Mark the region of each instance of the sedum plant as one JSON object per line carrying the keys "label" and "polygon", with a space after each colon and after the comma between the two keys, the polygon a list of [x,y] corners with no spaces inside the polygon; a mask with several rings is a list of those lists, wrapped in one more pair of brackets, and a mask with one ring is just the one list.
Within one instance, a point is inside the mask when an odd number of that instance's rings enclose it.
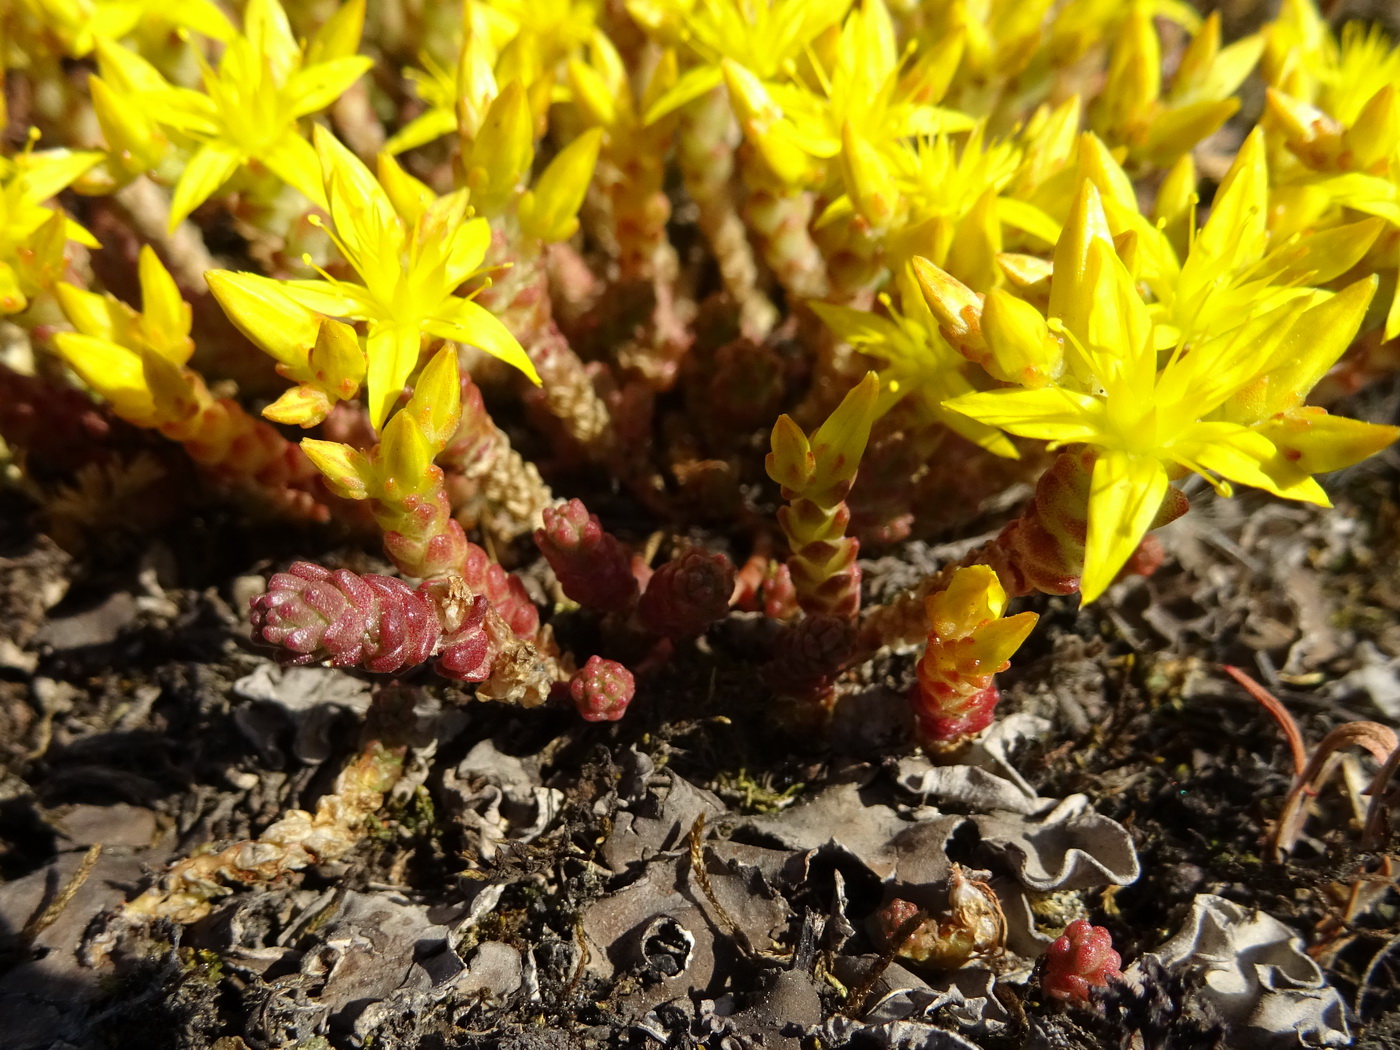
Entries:
{"label": "sedum plant", "polygon": [[308,459],[270,425],[248,414],[235,400],[215,397],[201,377],[186,366],[195,346],[190,336],[191,311],[169,273],[149,245],[141,249],[138,267],[143,309],[139,312],[111,296],[94,293],[63,282],[55,289],[63,311],[76,330],[56,333],[52,343],[65,362],[111,405],[116,414],[137,426],[155,429],[184,446],[191,458],[210,475],[293,517],[324,521],[330,515]]}
{"label": "sedum plant", "polygon": [[63,276],[68,259],[68,242],[73,241],[88,247],[99,247],[97,239],[61,211],[44,204],[101,161],[100,154],[66,149],[38,151],[27,149],[12,157],[0,157],[0,316],[15,315],[27,310],[36,296],[53,293],[55,282]]}
{"label": "sedum plant", "polygon": [[[1240,486],[1327,508],[1320,478],[1388,447],[1400,429],[1345,416],[1332,395],[1400,371],[1397,49],[1377,29],[1329,26],[1311,0],[1288,0],[1258,34],[1233,41],[1179,0],[888,3],[883,0],[478,0],[456,5],[315,4],[181,2],[0,0],[0,305],[4,337],[0,425],[14,473],[52,471],[26,492],[85,491],[81,463],[120,476],[122,447],[46,457],[46,436],[106,441],[122,421],[185,454],[238,509],[271,511],[310,529],[249,610],[254,638],[288,663],[325,663],[448,695],[566,708],[605,733],[647,711],[670,662],[730,660],[755,673],[787,725],[814,734],[870,689],[911,690],[917,744],[946,757],[992,723],[999,674],[1031,633],[1038,613],[1012,604],[1039,592],[1113,603],[1112,582],[1170,559],[1169,521]],[[133,911],[185,920],[206,913],[220,881],[264,881],[350,851],[402,770],[404,744],[376,728],[323,812],[290,815],[259,838],[183,866]],[[1097,931],[1076,926],[1052,953],[1047,994],[1074,1001],[1117,976],[1117,957]],[[870,584],[860,555],[905,553],[904,539],[943,542],[897,593]],[[996,949],[998,925],[954,929],[960,959]],[[1268,94],[1258,127],[1239,127],[1239,95],[1254,83]]]}
{"label": "sedum plant", "polygon": [[[1385,336],[1373,298],[1393,263],[1386,137],[1394,90],[1390,46],[1373,31],[1332,34],[1306,0],[1292,0],[1260,34],[1226,44],[1219,23],[1175,3],[984,5],[974,11],[840,0],[637,2],[606,12],[595,3],[472,2],[442,40],[423,41],[421,70],[389,68],[370,85],[363,2],[342,3],[304,27],[275,0],[251,0],[237,28],[211,4],[102,6],[85,27],[62,4],[33,5],[1,58],[14,75],[41,75],[45,42],[96,62],[97,74],[54,93],[31,117],[48,146],[4,156],[0,299],[8,316],[123,418],[176,440],[215,478],[295,516],[377,528],[394,569],[437,594],[454,579],[537,654],[536,692],[571,675],[519,581],[468,535],[515,548],[532,535],[565,600],[666,650],[701,636],[735,604],[782,619],[763,673],[829,705],[849,668],[886,644],[925,639],[924,600],[963,594],[966,616],[1005,602],[955,585],[952,565],[890,601],[863,600],[859,549],[910,535],[945,494],[1022,480],[1035,497],[965,562],[994,571],[1006,595],[1077,592],[1092,602],[1125,570],[1149,572],[1163,555],[1147,534],[1190,509],[1182,488],[1196,474],[1224,497],[1238,484],[1326,506],[1317,478],[1389,445],[1396,428],[1347,419],[1305,401],[1353,344]],[[662,521],[696,498],[753,516],[757,492],[784,501],[770,530],[747,527],[733,555],[680,539],[657,565],[577,501],[553,495],[576,463],[591,462]],[[1209,207],[1200,206],[1192,146],[1237,111],[1236,89],[1253,74],[1270,85],[1268,118],[1242,141]],[[239,343],[196,355],[204,303],[197,273],[235,328],[272,359],[286,387],[238,390],[199,368],[245,351]],[[668,228],[668,172],[678,171],[728,298],[709,299]],[[239,270],[214,267],[201,237],[223,193],[249,249]],[[139,311],[101,285],[124,250],[140,280]],[[118,235],[108,248],[84,228],[69,186],[112,201],[90,205]],[[681,385],[683,410],[725,420],[691,427],[665,395]],[[761,471],[752,443],[776,416]],[[782,532],[790,553],[774,559],[769,531]],[[387,62],[402,63],[402,41],[385,39]],[[599,697],[623,679],[596,671]],[[298,446],[276,424],[310,431]]]}

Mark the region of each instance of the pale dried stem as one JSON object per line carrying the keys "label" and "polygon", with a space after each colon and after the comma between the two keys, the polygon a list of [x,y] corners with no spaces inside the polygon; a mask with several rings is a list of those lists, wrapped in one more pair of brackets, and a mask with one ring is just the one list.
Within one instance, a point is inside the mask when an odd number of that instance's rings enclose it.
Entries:
{"label": "pale dried stem", "polygon": [[815,201],[811,193],[768,186],[766,172],[758,168],[759,163],[750,150],[740,150],[740,156],[750,193],[744,209],[744,216],[759,243],[764,258],[785,290],[797,298],[823,300],[827,298],[830,287],[825,261],[809,230]]}
{"label": "pale dried stem", "polygon": [[[191,856],[176,862],[156,885],[123,907],[125,917],[139,921],[166,919],[187,925],[209,914],[214,900],[231,892],[229,884],[264,885],[279,880],[291,872],[340,859],[352,851],[363,838],[385,795],[402,776],[406,745],[389,746],[379,736],[367,740],[361,750],[340,773],[330,793],[319,800],[315,813],[291,809],[257,838],[241,841],[218,851]],[[368,719],[386,715],[384,728],[392,730],[396,715],[386,709],[404,702],[390,690],[376,691]]]}
{"label": "pale dried stem", "polygon": [[[1270,839],[1269,847],[1271,860],[1277,864],[1295,846],[1307,816],[1307,801],[1317,795],[1335,767],[1331,760],[1336,752],[1345,747],[1356,746],[1364,748],[1381,764],[1383,774],[1388,769],[1387,781],[1394,771],[1391,760],[1400,744],[1394,730],[1373,721],[1354,721],[1338,726],[1323,739],[1300,774],[1296,778]],[[1367,830],[1371,830],[1372,816],[1379,825],[1380,818],[1376,809],[1377,799],[1385,796],[1384,785],[1372,784],[1373,798],[1367,821]]]}
{"label": "pale dried stem", "polygon": [[199,228],[188,220],[181,222],[173,233],[169,231],[170,197],[167,191],[147,178],[136,179],[112,195],[113,203],[143,240],[157,248],[179,286],[184,290],[202,293],[206,290],[204,274],[217,266],[205,243]]}
{"label": "pale dried stem", "polygon": [[386,138],[384,126],[371,106],[368,77],[361,77],[346,90],[332,105],[330,114],[336,130],[339,135],[361,159],[371,163],[383,148]]}
{"label": "pale dried stem", "polygon": [[[500,541],[508,542],[543,525],[542,511],[554,503],[553,495],[534,464],[524,459],[511,445],[508,436],[492,423],[490,442],[476,461],[463,468],[458,476],[467,481],[474,489],[457,515],[460,522],[464,516],[471,520],[463,526],[479,524]],[[454,497],[454,506],[460,502]]]}
{"label": "pale dried stem", "polygon": [[1400,766],[1400,747],[1392,752],[1374,778],[1369,790],[1371,798],[1367,811],[1363,834],[1363,848],[1378,848],[1385,830],[1387,814],[1392,807],[1400,803],[1400,789],[1392,789],[1391,785]]}
{"label": "pale dried stem", "polygon": [[494,609],[488,609],[482,626],[494,644],[497,654],[493,660],[490,677],[476,685],[475,696],[477,700],[492,700],[533,708],[547,703],[554,684],[568,681],[573,670],[566,661],[559,658],[548,625],[541,628],[534,640],[521,639]]}
{"label": "pale dried stem", "polygon": [[738,305],[745,334],[760,342],[779,320],[776,309],[758,287],[758,269],[737,204],[734,177],[734,144],[736,130],[725,90],[718,88],[683,109],[677,139],[677,157],[686,188],[698,211],[697,223],[711,246],[725,289]]}
{"label": "pale dried stem", "polygon": [[584,365],[554,321],[548,289],[547,274],[540,251],[521,246],[505,230],[494,230],[487,264],[501,266],[490,286],[482,290],[477,301],[494,313],[514,333],[538,371],[541,380],[543,400],[550,413],[562,423],[569,435],[595,458],[607,459],[617,442],[608,408],[597,394]]}

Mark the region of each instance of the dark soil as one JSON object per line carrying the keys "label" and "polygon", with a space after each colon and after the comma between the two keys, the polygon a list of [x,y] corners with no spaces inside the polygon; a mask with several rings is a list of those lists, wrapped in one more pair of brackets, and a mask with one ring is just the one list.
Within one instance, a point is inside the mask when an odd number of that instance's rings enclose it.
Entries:
{"label": "dark soil", "polygon": [[[898,759],[912,752],[901,709],[915,654],[881,655],[847,683],[833,729],[784,722],[756,671],[770,642],[761,619],[737,613],[643,681],[630,715],[618,724],[585,725],[568,711],[476,705],[426,672],[408,683],[446,712],[444,740],[347,860],[230,893],[198,924],[127,929],[95,954],[117,911],[175,858],[257,835],[289,808],[311,809],[356,748],[361,717],[353,702],[315,712],[240,696],[233,685],[269,662],[247,642],[246,605],[258,579],[302,556],[367,570],[374,562],[315,533],[254,526],[211,501],[150,534],[71,556],[47,538],[40,508],[11,493],[0,508],[0,1014],[0,1046],[28,1048],[474,1047],[831,1045],[831,1017],[862,1017],[856,995],[885,961],[867,925],[888,888],[851,853],[813,850],[796,874],[763,868],[779,845],[745,820],[815,799],[827,785],[862,782],[862,798],[893,804]],[[1003,679],[1003,712],[1027,711],[1051,719],[1050,735],[1017,751],[1013,765],[1048,800],[1083,792],[1093,809],[1128,829],[1143,872],[1132,885],[1071,892],[1074,907],[1110,930],[1126,965],[1173,934],[1200,892],[1261,909],[1294,929],[1357,1018],[1358,1046],[1393,1046],[1400,1037],[1400,907],[1391,852],[1362,852],[1358,825],[1339,779],[1322,793],[1294,857],[1271,864],[1265,841],[1292,779],[1281,730],[1219,667],[1232,663],[1262,681],[1295,714],[1310,747],[1345,720],[1397,721],[1400,664],[1400,458],[1392,451],[1329,483],[1337,508],[1328,512],[1259,498],[1205,499],[1162,535],[1170,557],[1152,578],[1127,581],[1086,611],[1073,599],[1039,598],[1040,625]],[[1116,1046],[1135,1030],[1148,1046],[1261,1045],[1196,1008],[1190,975],[1151,972],[1140,995],[1110,992],[1093,1008],[1067,1008],[1044,999],[1034,982],[1003,981],[997,992],[1011,1019],[997,1031],[963,1035],[982,1046]],[[621,900],[654,892],[679,893],[706,917],[705,929],[633,931],[622,914],[618,943],[599,943],[599,902]],[[707,814],[719,906],[695,885],[687,819],[666,825],[674,801],[648,802],[661,773],[714,793],[684,812]],[[867,593],[886,596],[941,559],[938,549],[913,543],[867,561]],[[510,768],[487,806],[453,772],[478,768],[481,744]],[[961,831],[947,843],[950,857],[1006,875],[1004,864]],[[92,843],[104,844],[87,879],[63,908],[44,913],[66,890]],[[849,1046],[894,1045],[890,1028],[847,1026]],[[761,903],[781,918],[775,943],[762,943],[749,908]],[[566,644],[593,628],[564,618],[556,627]],[[839,884],[850,936],[832,937]],[[638,857],[617,859],[624,817]],[[1377,395],[1357,412],[1382,419],[1392,407]],[[629,957],[622,934],[643,940]],[[346,973],[357,949],[363,972]]]}

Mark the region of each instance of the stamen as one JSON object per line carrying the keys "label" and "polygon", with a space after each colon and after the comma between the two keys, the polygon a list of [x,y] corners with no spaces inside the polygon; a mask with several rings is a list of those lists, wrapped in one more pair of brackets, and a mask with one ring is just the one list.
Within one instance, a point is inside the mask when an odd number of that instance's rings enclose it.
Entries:
{"label": "stamen", "polygon": [[1214,476],[1201,465],[1193,460],[1176,452],[1169,452],[1170,458],[1175,462],[1201,477],[1223,498],[1232,498],[1234,494],[1233,486],[1227,481]]}
{"label": "stamen", "polygon": [[341,286],[350,283],[341,280],[330,275],[327,271],[317,264],[313,260],[309,253],[303,253],[302,258],[303,263],[317,273],[321,278],[334,286]]}
{"label": "stamen", "polygon": [[[360,267],[356,264],[356,257],[336,231],[326,224],[321,216],[313,213],[307,217],[308,223],[326,233],[346,261],[363,277]],[[303,261],[313,266],[308,255],[303,255]],[[327,276],[326,280],[334,280]],[[318,267],[318,272],[323,272]]]}

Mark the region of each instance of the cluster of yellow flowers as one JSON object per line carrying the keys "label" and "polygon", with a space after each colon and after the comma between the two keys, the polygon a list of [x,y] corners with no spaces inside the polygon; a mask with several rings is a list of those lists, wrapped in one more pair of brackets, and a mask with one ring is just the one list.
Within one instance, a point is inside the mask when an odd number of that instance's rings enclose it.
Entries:
{"label": "cluster of yellow flowers", "polygon": [[[479,350],[528,376],[553,427],[639,492],[661,488],[630,443],[637,407],[674,384],[697,313],[697,271],[667,236],[681,188],[748,345],[759,348],[780,322],[811,345],[812,391],[793,414],[817,423],[873,364],[879,380],[868,415],[949,429],[992,455],[1015,459],[1027,439],[1070,447],[1089,472],[1080,506],[1039,507],[1044,534],[1084,532],[1054,555],[1088,602],[1102,594],[1162,515],[1172,484],[1194,472],[1227,496],[1233,482],[1325,506],[1315,475],[1351,464],[1394,441],[1396,429],[1332,416],[1304,398],[1359,337],[1373,346],[1400,333],[1400,54],[1377,29],[1328,27],[1311,0],[1292,0],[1259,32],[1223,46],[1220,21],[1176,0],[474,0],[457,5],[255,0],[226,9],[211,0],[0,0],[0,62],[9,135],[0,164],[0,314],[60,356],[119,415],[199,448],[223,447],[250,425],[234,402],[219,413],[191,361],[189,304],[206,290],[177,283],[159,261],[195,265],[233,325],[270,356],[292,387],[262,410],[274,422],[316,427],[343,403],[362,403],[371,435],[397,435],[397,452],[316,439],[304,448],[343,496],[351,460],[423,476],[453,435],[405,444],[393,423],[431,357],[433,389],[457,391],[459,371],[494,374]],[[65,191],[109,199],[139,235],[142,311],[91,291],[90,252],[108,251],[64,210]],[[648,314],[591,365],[563,335],[552,311],[596,305],[610,285],[645,287]],[[187,245],[217,223],[231,223],[247,248],[227,270]],[[1231,124],[1246,79],[1264,79],[1268,105],[1254,130]],[[1206,207],[1199,163],[1238,142]],[[533,475],[524,527],[537,523],[548,493]],[[844,542],[829,508],[821,542]],[[803,434],[789,419],[783,440],[796,448]]]}

